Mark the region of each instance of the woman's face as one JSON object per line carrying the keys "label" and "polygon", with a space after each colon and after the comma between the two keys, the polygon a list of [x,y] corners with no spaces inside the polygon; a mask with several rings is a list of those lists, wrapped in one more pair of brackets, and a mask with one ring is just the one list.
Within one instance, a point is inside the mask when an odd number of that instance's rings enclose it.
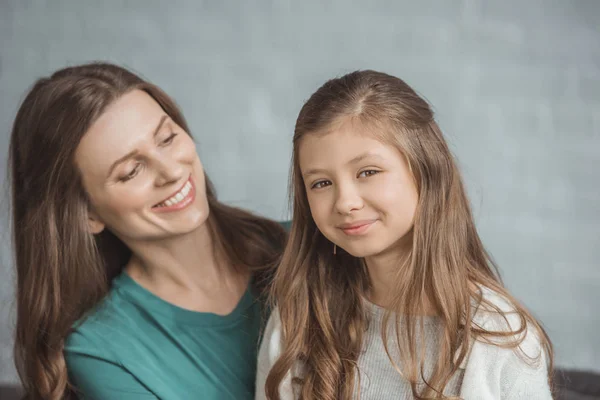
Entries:
{"label": "woman's face", "polygon": [[205,188],[204,172],[192,138],[168,116],[156,101],[144,91],[134,90],[124,95],[111,104],[83,137],[76,151],[75,162],[81,173],[84,188],[88,195],[91,205],[89,225],[92,233],[98,233],[106,227],[125,242],[148,241],[176,236],[192,232],[206,221],[209,211]]}

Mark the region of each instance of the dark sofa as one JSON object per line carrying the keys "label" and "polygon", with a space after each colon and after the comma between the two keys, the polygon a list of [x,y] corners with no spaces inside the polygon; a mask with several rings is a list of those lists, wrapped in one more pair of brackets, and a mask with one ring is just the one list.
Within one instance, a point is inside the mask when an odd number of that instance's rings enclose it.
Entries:
{"label": "dark sofa", "polygon": [[[563,370],[557,369],[554,374],[556,395],[556,400],[600,400],[600,374],[574,370]],[[0,400],[16,400],[20,399],[20,392],[17,387],[5,386],[0,386]]]}

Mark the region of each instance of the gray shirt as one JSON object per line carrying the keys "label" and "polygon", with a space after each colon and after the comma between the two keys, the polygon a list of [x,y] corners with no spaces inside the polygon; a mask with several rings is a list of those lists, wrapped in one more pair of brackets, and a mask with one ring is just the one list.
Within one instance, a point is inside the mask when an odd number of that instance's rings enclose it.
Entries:
{"label": "gray shirt", "polygon": [[[520,351],[484,341],[472,340],[468,343],[469,348],[468,356],[462,362],[456,377],[446,389],[445,393],[449,394],[458,392],[462,399],[493,400],[553,400],[548,380],[548,362],[539,338],[539,333],[528,324],[525,332],[503,340],[521,339]],[[402,386],[403,381],[387,357],[376,350],[377,343],[381,343],[377,325],[373,322],[367,335],[372,340],[365,339],[364,353],[360,361],[363,371],[365,389],[361,394],[361,399],[412,399],[409,388],[403,391]],[[482,286],[481,290],[485,299],[499,309],[503,314],[498,314],[497,310],[487,307],[474,310],[472,322],[482,329],[490,331],[512,333],[523,328],[521,318],[510,301],[488,288]],[[256,385],[256,400],[266,400],[264,388],[268,372],[281,354],[281,321],[276,307],[267,324],[259,352]],[[299,361],[284,378],[279,387],[279,392],[282,400],[294,400],[298,398],[294,393],[292,382],[292,376],[301,376],[302,365]],[[439,344],[435,335],[429,334],[427,339],[429,351],[428,363],[432,363]],[[440,330],[440,324],[433,319],[431,327]],[[375,314],[379,311],[374,307]]]}
{"label": "gray shirt", "polygon": [[[373,304],[367,303],[370,318],[369,326],[364,338],[363,350],[358,360],[360,383],[360,400],[402,399],[413,399],[412,390],[408,381],[402,377],[389,358],[384,346],[382,336],[382,323],[385,310]],[[425,345],[425,354],[424,373],[426,378],[430,378],[437,359],[442,325],[439,317],[421,317],[423,322]],[[401,368],[399,353],[394,326],[395,320],[393,315],[389,318],[388,331],[388,350],[396,365]],[[460,368],[443,391],[447,395],[457,396],[460,392],[464,372]],[[418,347],[421,341],[419,320],[415,330]],[[399,321],[401,330],[405,321],[402,317]]]}

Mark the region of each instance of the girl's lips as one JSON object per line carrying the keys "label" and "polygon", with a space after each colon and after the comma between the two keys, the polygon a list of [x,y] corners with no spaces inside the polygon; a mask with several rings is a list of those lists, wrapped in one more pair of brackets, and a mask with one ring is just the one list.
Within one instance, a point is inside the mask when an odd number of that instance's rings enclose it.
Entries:
{"label": "girl's lips", "polygon": [[340,226],[340,229],[347,235],[353,236],[356,235],[361,235],[367,232],[372,225],[377,221],[375,220],[371,220],[367,221],[361,221],[351,224],[345,224]]}
{"label": "girl's lips", "polygon": [[185,208],[194,202],[196,193],[195,185],[191,177],[187,180],[191,183],[191,188],[186,196],[182,200],[175,204],[170,206],[162,205],[164,206],[158,206],[152,207],[152,211],[159,213],[163,213],[177,211],[181,210]]}

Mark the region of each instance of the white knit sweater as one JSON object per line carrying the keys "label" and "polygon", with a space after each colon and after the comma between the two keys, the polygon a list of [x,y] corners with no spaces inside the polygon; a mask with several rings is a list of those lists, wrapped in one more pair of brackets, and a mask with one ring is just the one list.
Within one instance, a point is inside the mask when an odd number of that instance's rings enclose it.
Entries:
{"label": "white knit sweater", "polygon": [[[521,400],[551,400],[545,354],[540,345],[537,333],[528,327],[525,338],[519,347],[522,353],[517,350],[504,348],[477,340],[471,343],[468,356],[460,367],[464,372],[460,393],[461,398],[467,400],[496,400],[500,399]],[[267,325],[259,353],[256,388],[256,400],[266,399],[264,387],[268,372],[281,353],[281,328],[278,311],[274,310]],[[509,302],[494,292],[486,288],[482,288],[483,296],[507,314],[508,325],[502,316],[491,310],[479,309],[472,320],[486,330],[501,331],[513,331],[520,327],[520,319]],[[292,373],[288,373],[280,388],[280,396],[282,400],[295,400],[291,384]],[[299,365],[294,374],[302,369]],[[534,358],[530,361],[527,357]],[[397,395],[391,398],[397,399]]]}

